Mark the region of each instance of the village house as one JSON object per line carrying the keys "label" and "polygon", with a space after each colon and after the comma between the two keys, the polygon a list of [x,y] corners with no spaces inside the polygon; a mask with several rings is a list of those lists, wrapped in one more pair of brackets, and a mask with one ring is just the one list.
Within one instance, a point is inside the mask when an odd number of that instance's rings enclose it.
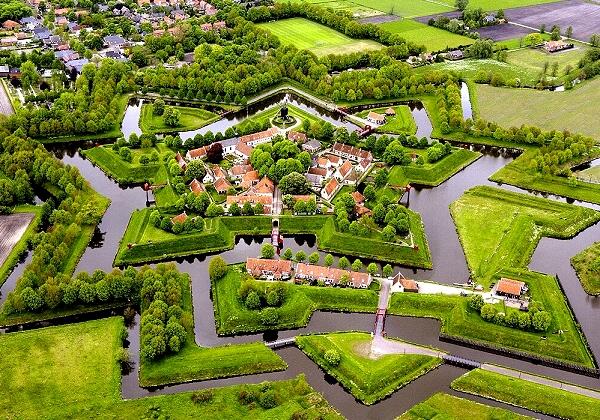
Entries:
{"label": "village house", "polygon": [[317,167],[311,167],[308,171],[307,175],[312,175],[314,178],[314,183],[313,181],[314,186],[321,186],[323,181],[325,180],[328,175],[329,171],[325,168]]}
{"label": "village house", "polygon": [[178,224],[176,223],[182,224],[186,221],[188,217],[185,211],[184,212],[176,216],[174,216],[171,220],[173,224]]}
{"label": "village house", "polygon": [[349,176],[353,169],[353,167],[352,163],[348,160],[346,160],[337,170],[335,174],[335,175],[341,183],[342,182],[346,180]]}
{"label": "village house", "polygon": [[372,161],[373,158],[371,152],[352,146],[336,142],[332,147],[331,152],[333,154],[352,161],[357,162],[361,161],[365,159]]}
{"label": "village house", "polygon": [[189,162],[189,160],[203,159],[206,155],[208,151],[208,149],[206,146],[202,146],[202,147],[190,150],[186,153],[186,158]]}
{"label": "village house", "polygon": [[227,178],[227,175],[220,166],[216,165],[211,166],[207,168],[206,174],[202,181],[206,184],[209,183],[215,183],[218,179],[223,178]]}
{"label": "village house", "polygon": [[385,111],[385,115],[388,116],[392,117],[396,115],[394,108],[390,107]]}
{"label": "village house", "polygon": [[259,259],[257,258],[247,258],[246,269],[249,274],[258,279],[275,280],[285,280],[290,278],[292,273],[292,265],[291,261],[287,260]]}
{"label": "village house", "polygon": [[321,144],[318,140],[314,139],[308,141],[302,145],[302,150],[306,151],[312,154],[317,152],[317,151],[321,149]]}
{"label": "village house", "polygon": [[245,143],[241,141],[239,141],[236,146],[234,151],[234,155],[240,159],[245,160],[247,160],[250,156],[252,152],[252,147]]}
{"label": "village house", "polygon": [[381,125],[385,124],[386,120],[386,119],[385,115],[380,114],[373,111],[370,111],[368,114],[366,120],[374,124]]}
{"label": "village house", "polygon": [[451,51],[446,54],[446,58],[450,60],[460,60],[464,58],[464,54],[463,51],[459,50],[455,50]]}
{"label": "village house", "polygon": [[355,191],[351,193],[351,195],[355,202],[355,204],[360,206],[364,205],[365,201],[365,198],[363,194],[362,195],[359,191]]}
{"label": "village house", "polygon": [[289,132],[288,130],[287,137],[288,139],[297,143],[302,144],[306,143],[308,139],[305,133],[298,132],[290,130]]}
{"label": "village house", "polygon": [[251,171],[253,171],[253,167],[249,164],[236,164],[238,165],[233,165],[229,171],[230,175],[231,178],[235,180],[241,180],[243,176],[247,173]]}
{"label": "village house", "polygon": [[196,195],[199,195],[204,192],[206,192],[206,190],[204,186],[201,182],[196,179],[194,179],[190,184],[190,191]]}
{"label": "village house", "polygon": [[267,130],[243,136],[240,138],[240,142],[246,144],[251,147],[254,147],[258,145],[270,142],[275,136],[279,134],[279,129],[276,127],[272,127]]}
{"label": "village house", "polygon": [[244,174],[241,179],[240,186],[240,187],[244,189],[248,189],[257,184],[260,179],[259,172],[255,170],[253,170]]}
{"label": "village house", "polygon": [[175,159],[177,162],[181,170],[185,171],[186,167],[187,167],[185,159],[183,158],[179,152],[178,152],[175,157]]}
{"label": "village house", "polygon": [[417,282],[411,279],[407,279],[403,277],[398,273],[393,279],[393,286],[398,289],[399,292],[412,293],[419,293],[419,286]]}
{"label": "village house", "polygon": [[3,30],[4,29],[13,31],[21,27],[21,26],[19,23],[12,20],[6,20],[6,21],[2,23]]}
{"label": "village house", "polygon": [[226,204],[228,209],[233,203],[237,203],[241,208],[246,202],[253,206],[259,203],[263,204],[263,214],[270,214],[272,209],[273,201],[273,197],[268,195],[259,195],[250,193],[248,194],[244,194],[232,196],[227,196]]}
{"label": "village house", "polygon": [[304,281],[315,282],[322,281],[328,286],[335,286],[340,285],[340,281],[345,275],[348,281],[347,286],[349,287],[366,289],[370,284],[372,280],[371,276],[369,274],[360,272],[354,272],[331,267],[326,267],[302,263],[298,263],[295,270],[295,280],[298,282]]}
{"label": "village house", "polygon": [[272,180],[265,176],[254,186],[251,188],[250,192],[251,194],[272,196],[275,190],[275,186]]}
{"label": "village house", "polygon": [[238,145],[239,141],[237,138],[229,138],[218,142],[221,146],[222,147],[223,155],[234,155],[235,150],[237,145]]}
{"label": "village house", "polygon": [[105,47],[112,48],[120,48],[124,47],[127,43],[127,41],[122,37],[118,35],[109,35],[104,37],[103,42],[105,46]]}
{"label": "village house", "polygon": [[321,195],[324,199],[329,200],[332,198],[337,191],[340,186],[340,185],[336,178],[331,178],[327,184],[325,186],[321,192]]}
{"label": "village house", "polygon": [[573,43],[568,43],[562,40],[558,40],[556,41],[545,41],[542,47],[545,51],[551,53],[557,52],[568,49],[575,47]]}
{"label": "village house", "polygon": [[233,188],[231,184],[224,178],[218,178],[214,183],[214,187],[218,194],[223,194],[228,193],[229,189]]}
{"label": "village house", "polygon": [[18,41],[16,37],[17,36],[8,36],[0,39],[0,45],[4,47],[12,46],[16,45],[17,41]]}
{"label": "village house", "polygon": [[501,278],[491,291],[497,295],[502,296],[513,299],[520,299],[523,294],[527,291],[527,287],[524,282],[506,278]]}

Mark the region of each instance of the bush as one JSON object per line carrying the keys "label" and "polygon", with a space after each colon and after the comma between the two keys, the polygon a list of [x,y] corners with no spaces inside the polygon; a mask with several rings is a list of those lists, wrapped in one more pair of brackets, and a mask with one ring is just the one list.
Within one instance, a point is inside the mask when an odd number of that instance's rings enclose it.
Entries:
{"label": "bush", "polygon": [[339,354],[336,350],[332,349],[325,351],[324,357],[327,363],[332,366],[334,367],[338,366],[341,360],[341,358]]}
{"label": "bush", "polygon": [[212,401],[214,397],[214,391],[211,389],[207,389],[205,390],[199,390],[194,392],[191,397],[193,403],[196,404],[203,404]]}
{"label": "bush", "polygon": [[216,280],[220,279],[226,275],[229,269],[224,259],[220,255],[212,258],[209,264],[209,276],[211,280]]}
{"label": "bush", "polygon": [[261,322],[265,325],[275,325],[277,322],[279,318],[279,314],[277,310],[275,308],[269,307],[270,308],[265,308],[261,313]]}
{"label": "bush", "polygon": [[281,303],[279,294],[274,289],[267,294],[267,298],[266,300],[268,305],[272,307],[276,307],[280,305],[280,303]]}
{"label": "bush", "polygon": [[273,408],[277,406],[277,402],[275,396],[274,390],[270,390],[265,392],[260,395],[258,403],[262,408],[267,409]]}
{"label": "bush", "polygon": [[469,299],[469,307],[474,310],[478,312],[480,312],[482,308],[484,305],[483,297],[479,294],[473,294]]}
{"label": "bush", "polygon": [[272,244],[268,243],[262,245],[261,252],[261,257],[264,258],[269,259],[273,258],[275,254],[275,250]]}
{"label": "bush", "polygon": [[261,306],[261,302],[260,297],[257,292],[253,290],[249,292],[245,300],[245,306],[249,309],[259,309]]}

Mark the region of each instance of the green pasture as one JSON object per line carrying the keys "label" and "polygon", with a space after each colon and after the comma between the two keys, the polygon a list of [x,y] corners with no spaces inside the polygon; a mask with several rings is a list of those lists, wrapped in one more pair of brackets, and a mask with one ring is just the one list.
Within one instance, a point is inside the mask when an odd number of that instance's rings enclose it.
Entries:
{"label": "green pasture", "polygon": [[597,242],[592,245],[571,258],[571,263],[577,274],[585,291],[589,294],[594,295],[600,295],[600,242]]}
{"label": "green pasture", "polygon": [[176,106],[171,106],[181,113],[179,126],[172,127],[165,124],[163,116],[153,114],[153,104],[143,104],[142,107],[139,125],[144,133],[161,133],[179,131],[190,131],[198,129],[219,119],[219,115],[204,109],[192,107]]}
{"label": "green pasture", "polygon": [[461,35],[455,34],[451,32],[409,19],[404,19],[395,21],[384,23],[379,26],[393,33],[399,34],[406,40],[418,45],[424,45],[428,51],[435,52],[455,48],[461,46],[471,45],[474,41],[474,39]]}

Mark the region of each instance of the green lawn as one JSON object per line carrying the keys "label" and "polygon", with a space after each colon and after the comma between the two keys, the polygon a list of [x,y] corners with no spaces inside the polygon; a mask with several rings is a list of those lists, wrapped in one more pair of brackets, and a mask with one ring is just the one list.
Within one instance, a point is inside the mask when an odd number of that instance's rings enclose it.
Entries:
{"label": "green lawn", "polygon": [[352,0],[356,4],[363,5],[367,7],[371,7],[381,11],[383,13],[401,16],[406,18],[422,16],[439,13],[448,12],[454,10],[454,5],[445,6],[442,2],[436,2],[425,0],[413,0],[409,1],[399,0],[380,0],[376,1],[368,0]]}
{"label": "green lawn", "polygon": [[243,271],[243,265],[230,266],[229,273],[225,277],[212,282],[213,300],[217,330],[218,334],[232,335],[242,333],[251,333],[272,330],[299,328],[307,324],[313,312],[317,310],[322,310],[352,312],[366,312],[375,313],[378,300],[378,293],[371,290],[325,287],[298,285],[288,282],[281,282],[277,284],[284,289],[284,299],[282,305],[276,309],[278,316],[277,324],[266,325],[262,322],[260,311],[248,309],[240,299],[238,293],[242,278],[262,288],[271,287],[273,283],[250,279]]}
{"label": "green lawn", "polygon": [[600,400],[520,379],[480,369],[471,371],[452,382],[451,387],[456,390],[484,397],[555,417],[576,420],[586,420],[598,417],[596,413],[600,412]]}
{"label": "green lawn", "polygon": [[404,19],[395,21],[384,23],[379,26],[393,33],[399,34],[406,40],[412,42],[417,45],[424,45],[428,51],[434,52],[456,47],[470,45],[474,42],[474,39],[454,33],[409,19]]}
{"label": "green lawn", "polygon": [[[234,127],[241,132],[246,132],[255,131],[248,128],[254,124],[262,127],[266,121],[271,121],[279,112],[281,108],[280,106],[274,106],[270,108],[253,115],[252,117],[245,119]],[[288,104],[288,113],[296,119],[296,124],[292,127],[296,131],[302,131],[302,122],[306,120],[310,122],[310,124],[324,122],[320,118],[295,106]],[[270,126],[273,126],[272,122]]]}
{"label": "green lawn", "polygon": [[365,6],[355,3],[351,0],[276,0],[276,3],[285,3],[289,2],[294,3],[317,4],[322,7],[331,8],[340,11],[350,13],[357,18],[361,18],[384,14],[379,10],[375,9],[372,5],[365,5]]}
{"label": "green lawn", "polygon": [[307,49],[319,56],[331,54],[346,54],[354,52],[382,49],[382,45],[374,41],[368,40],[356,40],[323,25],[301,18],[292,18],[260,24],[259,26],[270,31],[281,40],[283,44],[295,45],[298,49]]}
{"label": "green lawn", "polygon": [[466,191],[463,196],[451,204],[450,208],[469,267],[475,278],[484,283],[500,269],[506,267],[526,267],[539,241],[542,236],[561,238],[572,237],[600,219],[600,213],[587,208],[490,187],[479,186]]}
{"label": "green lawn", "polygon": [[488,406],[477,402],[443,393],[437,393],[430,397],[426,400],[414,406],[409,410],[396,419],[399,420],[428,420],[433,419],[462,420],[468,418],[474,418],[482,420],[523,420],[531,418],[501,408]]}
{"label": "green lawn", "polygon": [[595,182],[596,183],[600,183],[600,164],[596,165],[584,170],[577,173],[577,177],[582,180],[587,181]]}
{"label": "green lawn", "polygon": [[161,133],[179,131],[189,131],[198,129],[219,119],[219,115],[204,109],[191,107],[177,106],[172,106],[181,113],[179,125],[175,127],[167,126],[164,122],[163,116],[153,114],[153,104],[144,104],[142,107],[139,125],[144,133]]}
{"label": "green lawn", "polygon": [[[382,133],[415,135],[417,127],[411,113],[410,108],[406,105],[391,106],[396,111],[396,116],[386,116],[386,123],[380,126],[377,126],[377,131]],[[371,111],[376,112],[381,114],[385,114],[385,111],[390,107],[383,107],[362,111],[356,114],[358,117],[365,118]]]}
{"label": "green lawn", "polygon": [[600,242],[593,243],[593,245],[571,258],[571,263],[577,274],[585,291],[591,295],[600,295]]}
{"label": "green lawn", "polygon": [[[234,236],[243,234],[269,236],[271,231],[271,218],[263,216],[224,217],[213,219],[207,218],[205,228],[201,233],[175,234],[166,232],[149,224],[150,209],[143,209],[133,213],[120,245],[115,260],[117,266],[157,261],[192,255],[200,255],[234,248]],[[318,248],[336,253],[381,261],[400,263],[414,267],[431,268],[431,257],[420,214],[408,211],[413,242],[419,247],[415,249],[400,243],[388,243],[376,238],[363,238],[356,242],[351,234],[339,232],[332,216],[280,216],[282,234],[316,234]]]}
{"label": "green lawn", "polygon": [[536,157],[539,151],[532,149],[525,152],[512,162],[499,170],[489,178],[491,181],[513,185],[524,189],[545,192],[582,201],[598,204],[600,204],[600,184],[587,182],[583,179],[568,178],[549,174],[543,174],[531,169],[530,163],[532,159]]}
{"label": "green lawn", "polygon": [[[286,381],[253,385],[241,385],[215,389],[212,400],[204,403],[194,403],[190,392],[128,400],[121,400],[121,373],[117,358],[121,348],[123,325],[122,317],[98,320],[0,335],[0,347],[6,352],[0,363],[3,373],[0,377],[0,385],[3,391],[0,401],[0,411],[3,417],[12,419],[41,418],[49,419],[82,418],[208,418],[217,413],[223,418],[246,418],[250,416],[259,419],[290,418],[293,413],[302,413],[310,418],[315,418],[320,412],[326,419],[341,418],[319,394],[314,392],[303,376]],[[261,395],[262,389],[273,389],[278,407],[265,410],[255,403],[251,406],[240,403],[238,397],[241,390]]]}
{"label": "green lawn", "polygon": [[[469,149],[456,148],[451,153],[435,163],[426,163],[421,166],[412,163],[406,166],[396,166],[392,167],[388,180],[390,185],[399,186],[404,186],[408,184],[414,184],[430,186],[438,186],[449,178],[481,157],[481,153],[468,150]],[[415,153],[426,155],[424,150],[414,150]]]}
{"label": "green lawn", "polygon": [[[549,65],[546,73],[549,78],[558,77],[565,75],[566,70],[577,68],[579,62],[584,56],[588,48],[582,44],[577,44],[577,48],[571,49],[556,53],[548,53],[540,49],[528,48],[523,48],[513,51],[508,52],[507,57],[507,62],[532,71],[539,74],[543,71],[546,63]],[[555,62],[558,67],[556,69],[556,74],[553,73]]]}
{"label": "green lawn", "polygon": [[597,110],[592,104],[600,103],[600,77],[584,82],[574,89],[563,92],[542,91],[527,89],[499,88],[486,85],[477,85],[478,108],[480,117],[487,120],[496,122],[504,127],[518,127],[522,125],[537,126],[546,130],[568,130],[600,139],[600,121],[597,117]]}
{"label": "green lawn", "polygon": [[[441,364],[441,359],[424,355],[388,355],[376,357],[370,355],[371,335],[366,333],[330,333],[332,334],[299,336],[296,340],[299,348],[324,370],[335,378],[355,397],[365,404],[373,404]],[[338,366],[331,366],[324,357],[325,352],[335,350],[342,357]]]}

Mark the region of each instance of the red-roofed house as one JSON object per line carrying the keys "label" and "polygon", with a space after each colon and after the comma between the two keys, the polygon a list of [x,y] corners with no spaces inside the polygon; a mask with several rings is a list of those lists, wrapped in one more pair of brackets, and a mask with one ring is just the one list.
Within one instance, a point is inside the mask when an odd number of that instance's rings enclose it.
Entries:
{"label": "red-roofed house", "polygon": [[190,150],[186,153],[186,157],[188,160],[201,159],[205,157],[207,153],[208,149],[206,146],[202,146],[202,147]]}
{"label": "red-roofed house", "polygon": [[370,122],[379,125],[381,125],[385,123],[386,119],[385,115],[380,114],[373,111],[370,111],[366,119]]}
{"label": "red-roofed house", "polygon": [[283,280],[291,278],[292,266],[291,261],[287,260],[257,259],[259,258],[247,258],[246,269],[249,274],[256,278],[263,278],[269,280]]}
{"label": "red-roofed house", "polygon": [[359,191],[355,191],[351,193],[356,205],[363,205],[365,200],[365,198],[363,194],[362,195]]}
{"label": "red-roofed house", "polygon": [[240,186],[245,189],[251,188],[251,187],[257,183],[260,179],[258,171],[254,170],[244,174],[241,180]]}
{"label": "red-roofed house", "polygon": [[350,174],[353,168],[353,167],[352,163],[348,160],[346,160],[338,169],[336,173],[336,177],[341,181],[344,181]]}
{"label": "red-roofed house", "polygon": [[175,157],[176,160],[180,168],[184,171],[185,171],[187,166],[185,161],[184,159],[179,152],[178,152]]}
{"label": "red-roofed house", "polygon": [[271,141],[275,136],[279,134],[279,129],[276,127],[272,127],[267,130],[243,136],[240,138],[240,142],[247,144],[249,146],[254,147],[260,144],[267,143]]}
{"label": "red-roofed house", "polygon": [[190,189],[195,195],[199,195],[204,192],[206,192],[206,190],[203,184],[196,179],[194,179],[190,184]]}
{"label": "red-roofed house", "polygon": [[251,189],[251,193],[259,195],[268,195],[272,196],[274,192],[275,188],[273,181],[271,181],[268,177],[264,177]]}
{"label": "red-roofed house", "polygon": [[298,263],[295,272],[295,278],[296,280],[313,282],[322,281],[327,285],[339,285],[343,276],[346,276],[348,281],[347,285],[350,287],[359,288],[367,288],[372,280],[371,276],[369,274],[360,272],[353,272],[336,268],[320,266],[302,263]]}
{"label": "red-roofed house", "polygon": [[6,20],[6,21],[2,23],[2,27],[7,30],[14,30],[20,28],[21,25],[19,23],[12,20]]}
{"label": "red-roofed house", "polygon": [[228,193],[226,192],[233,186],[224,178],[218,178],[214,183],[214,187],[216,191],[220,194]]}
{"label": "red-roofed house", "polygon": [[249,158],[252,152],[252,147],[246,143],[239,141],[235,148],[233,153],[238,157],[241,159],[245,160]]}
{"label": "red-roofed house", "polygon": [[331,178],[331,179],[325,186],[321,192],[322,197],[327,200],[330,200],[338,189],[340,185],[336,178]]}
{"label": "red-roofed house", "polygon": [[171,219],[172,223],[177,224],[175,223],[180,223],[180,224],[184,223],[187,219],[188,217],[186,213],[184,212],[180,214],[176,216],[175,216]]}
{"label": "red-roofed house", "polygon": [[526,286],[524,282],[506,278],[501,278],[496,285],[493,290],[498,295],[504,296],[516,299],[520,298],[522,294],[526,291]]}
{"label": "red-roofed house", "polygon": [[335,143],[330,152],[345,159],[349,159],[355,162],[358,162],[364,159],[368,159],[371,161],[373,160],[371,152],[352,146],[339,143]]}
{"label": "red-roofed house", "polygon": [[292,141],[302,144],[306,143],[308,139],[306,134],[301,132],[298,132],[290,130],[287,135],[287,138]]}
{"label": "red-roofed house", "polygon": [[233,203],[237,203],[239,206],[243,206],[246,202],[254,206],[259,203],[263,204],[264,214],[270,214],[273,202],[273,197],[271,196],[250,194],[240,194],[242,195],[228,196],[226,202],[228,209]]}

